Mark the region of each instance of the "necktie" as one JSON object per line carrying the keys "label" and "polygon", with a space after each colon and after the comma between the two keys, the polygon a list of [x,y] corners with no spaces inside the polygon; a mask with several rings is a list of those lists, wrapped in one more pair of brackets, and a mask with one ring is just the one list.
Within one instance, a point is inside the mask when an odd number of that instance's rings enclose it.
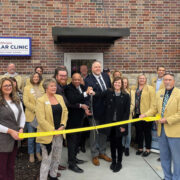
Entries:
{"label": "necktie", "polygon": [[104,84],[100,76],[99,78],[100,84],[103,92],[104,91],[106,90],[106,89]]}
{"label": "necktie", "polygon": [[80,93],[81,94],[82,94],[82,90],[81,90],[80,86],[77,88]]}
{"label": "necktie", "polygon": [[164,117],[164,114],[165,108],[169,98],[169,94],[167,92],[164,97],[162,108],[161,117]]}

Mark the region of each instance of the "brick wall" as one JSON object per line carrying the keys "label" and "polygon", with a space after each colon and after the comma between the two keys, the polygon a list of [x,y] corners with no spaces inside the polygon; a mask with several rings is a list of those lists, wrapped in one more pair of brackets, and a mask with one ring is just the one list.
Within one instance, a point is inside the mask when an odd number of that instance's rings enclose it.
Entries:
{"label": "brick wall", "polygon": [[[126,73],[137,73],[142,72],[151,73],[156,71],[156,67],[161,64],[165,65],[168,70],[176,72],[180,72],[180,22],[180,0],[158,0],[154,1],[148,0],[37,0],[0,0],[0,36],[19,37],[23,36],[28,37],[32,37],[32,57],[0,57],[0,74],[4,73],[6,70],[7,63],[12,62],[16,63],[18,72],[22,74],[27,74],[32,72],[35,66],[40,65],[44,67],[47,74],[53,73],[54,68],[63,63],[63,52],[104,52],[104,66],[112,69],[117,68]],[[71,27],[104,27],[131,28],[131,35],[127,38],[119,39],[113,44],[54,44],[52,36],[52,26]]]}

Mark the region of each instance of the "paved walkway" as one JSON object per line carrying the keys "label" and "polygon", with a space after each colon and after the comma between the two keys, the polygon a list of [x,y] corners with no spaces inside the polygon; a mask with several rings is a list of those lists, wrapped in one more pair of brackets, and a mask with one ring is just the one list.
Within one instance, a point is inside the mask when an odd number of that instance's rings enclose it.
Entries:
{"label": "paved walkway", "polygon": [[[129,157],[123,156],[123,160],[122,165],[123,167],[120,172],[116,173],[112,172],[109,167],[110,163],[105,162],[104,160],[100,160],[100,166],[96,167],[91,163],[91,159],[90,152],[89,148],[88,148],[86,153],[85,154],[81,152],[77,157],[80,159],[86,160],[87,162],[78,166],[84,170],[84,173],[81,174],[75,173],[69,170],[63,171],[61,171],[61,175],[60,180],[121,180],[159,180],[164,177],[163,176],[163,172],[162,171],[160,162],[157,162],[158,154],[153,153],[152,152],[150,156],[146,158],[142,158],[141,156],[137,156],[135,155],[135,151],[132,147],[130,150],[130,155]],[[63,148],[62,159],[62,165],[66,165],[67,167],[67,148]],[[110,156],[110,152],[108,148],[107,153]]]}

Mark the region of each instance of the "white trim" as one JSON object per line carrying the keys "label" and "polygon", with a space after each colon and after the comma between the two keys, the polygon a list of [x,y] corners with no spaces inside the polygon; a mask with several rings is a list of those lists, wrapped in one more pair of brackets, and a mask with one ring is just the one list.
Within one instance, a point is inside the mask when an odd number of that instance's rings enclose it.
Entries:
{"label": "white trim", "polygon": [[71,74],[71,62],[74,58],[76,61],[76,59],[91,60],[91,59],[94,60],[94,59],[99,61],[101,62],[102,70],[103,68],[103,53],[64,53],[64,66],[66,66],[68,71],[69,77]]}

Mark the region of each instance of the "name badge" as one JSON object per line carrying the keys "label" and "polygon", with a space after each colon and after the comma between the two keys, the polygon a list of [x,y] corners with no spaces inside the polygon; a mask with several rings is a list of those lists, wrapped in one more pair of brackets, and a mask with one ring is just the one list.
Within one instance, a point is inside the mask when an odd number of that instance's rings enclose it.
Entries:
{"label": "name badge", "polygon": [[45,102],[46,106],[47,105],[51,103],[48,101]]}
{"label": "name badge", "polygon": [[35,93],[34,89],[32,87],[30,91],[31,94]]}

